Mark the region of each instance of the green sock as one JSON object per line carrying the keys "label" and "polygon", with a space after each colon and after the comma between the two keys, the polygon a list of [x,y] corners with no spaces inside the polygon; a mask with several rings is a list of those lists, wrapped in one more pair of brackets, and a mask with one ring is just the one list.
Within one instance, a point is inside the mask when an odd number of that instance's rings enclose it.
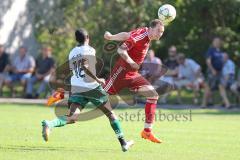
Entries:
{"label": "green sock", "polygon": [[111,126],[117,136],[117,138],[123,138],[123,133],[122,129],[120,125],[120,121],[116,119],[116,120],[110,122],[111,124]]}
{"label": "green sock", "polygon": [[67,116],[62,116],[58,117],[55,119],[51,121],[47,121],[47,123],[48,127],[52,129],[52,128],[56,127],[60,127],[66,125],[67,123]]}

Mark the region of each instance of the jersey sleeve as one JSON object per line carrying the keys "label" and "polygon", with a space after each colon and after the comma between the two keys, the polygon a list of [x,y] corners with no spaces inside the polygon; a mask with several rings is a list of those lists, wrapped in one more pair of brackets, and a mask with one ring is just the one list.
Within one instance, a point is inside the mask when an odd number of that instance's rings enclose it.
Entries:
{"label": "jersey sleeve", "polygon": [[135,43],[136,43],[133,37],[131,35],[121,46],[122,49],[125,50],[129,51],[130,49],[134,47]]}
{"label": "jersey sleeve", "polygon": [[200,65],[198,64],[193,60],[189,59],[189,64],[192,68],[195,73],[200,69]]}
{"label": "jersey sleeve", "polygon": [[207,58],[211,58],[213,53],[213,48],[209,48],[205,54],[206,59]]}
{"label": "jersey sleeve", "polygon": [[136,44],[138,40],[140,40],[139,38],[143,37],[143,33],[140,33],[144,31],[144,29],[142,28],[140,28],[129,32],[130,33],[130,37],[125,41],[124,42],[121,46],[122,48],[123,49],[128,51],[133,48]]}
{"label": "jersey sleeve", "polygon": [[145,38],[147,34],[146,28],[139,28],[135,30],[128,32],[130,33],[130,37],[123,43],[121,47],[122,47],[122,49],[129,51],[131,49],[136,45],[136,43]]}
{"label": "jersey sleeve", "polygon": [[90,62],[94,64],[95,66],[96,56],[96,50],[95,49],[91,47],[92,48],[88,48],[84,50],[84,54],[82,54],[82,58],[86,61],[88,61],[88,64]]}
{"label": "jersey sleeve", "polygon": [[229,74],[233,74],[234,76],[235,72],[235,66],[234,62],[233,62],[229,60],[229,66],[228,70]]}
{"label": "jersey sleeve", "polygon": [[36,64],[34,58],[31,56],[29,56],[29,68],[35,68]]}
{"label": "jersey sleeve", "polygon": [[73,70],[74,66],[73,65],[73,60],[71,55],[71,51],[68,58],[69,60],[68,59],[69,63],[69,69],[72,70]]}

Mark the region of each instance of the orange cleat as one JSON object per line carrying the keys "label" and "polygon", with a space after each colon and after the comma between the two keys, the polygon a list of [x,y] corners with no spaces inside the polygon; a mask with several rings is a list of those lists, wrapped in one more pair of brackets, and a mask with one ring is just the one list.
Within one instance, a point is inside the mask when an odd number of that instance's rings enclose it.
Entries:
{"label": "orange cleat", "polygon": [[156,138],[152,132],[147,132],[143,130],[141,133],[141,137],[145,139],[149,140],[155,143],[162,143],[162,141],[160,139]]}
{"label": "orange cleat", "polygon": [[47,102],[47,106],[49,106],[58,101],[62,99],[64,99],[64,89],[63,88],[59,88],[48,98]]}

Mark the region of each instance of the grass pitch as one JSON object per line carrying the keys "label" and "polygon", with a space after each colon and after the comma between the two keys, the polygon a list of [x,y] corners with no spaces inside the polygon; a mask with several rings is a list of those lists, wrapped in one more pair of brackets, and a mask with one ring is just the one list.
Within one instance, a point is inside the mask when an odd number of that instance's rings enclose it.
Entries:
{"label": "grass pitch", "polygon": [[[209,160],[232,160],[239,159],[240,155],[240,112],[209,110],[191,110],[191,119],[183,119],[179,121],[168,119],[172,121],[158,119],[154,126],[154,132],[165,142],[161,144],[155,144],[147,141],[140,138],[140,132],[143,126],[142,120],[130,115],[137,115],[138,112],[143,113],[145,111],[141,108],[119,109],[115,111],[121,118],[124,131],[126,138],[135,140],[135,144],[129,152],[123,153],[111,128],[108,121],[104,116],[90,121],[82,122],[60,128],[54,129],[49,142],[43,142],[41,135],[41,120],[54,118],[55,116],[52,108],[34,105],[22,105],[0,104],[0,160],[67,160],[103,160],[154,160],[158,159],[165,160],[174,160],[178,159],[185,160],[194,160],[198,159]],[[161,114],[172,115],[188,115],[190,110],[161,110]]]}

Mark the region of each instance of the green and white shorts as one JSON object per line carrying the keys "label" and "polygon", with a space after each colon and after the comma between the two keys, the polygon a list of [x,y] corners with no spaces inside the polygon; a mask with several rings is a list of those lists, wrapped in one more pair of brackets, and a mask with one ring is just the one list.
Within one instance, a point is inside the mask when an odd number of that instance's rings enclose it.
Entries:
{"label": "green and white shorts", "polygon": [[68,102],[69,104],[73,103],[77,103],[78,104],[82,107],[84,108],[89,101],[97,107],[104,105],[108,100],[108,95],[102,87],[100,84],[99,86],[94,89],[91,90],[86,92],[76,93],[73,94],[69,97]]}

